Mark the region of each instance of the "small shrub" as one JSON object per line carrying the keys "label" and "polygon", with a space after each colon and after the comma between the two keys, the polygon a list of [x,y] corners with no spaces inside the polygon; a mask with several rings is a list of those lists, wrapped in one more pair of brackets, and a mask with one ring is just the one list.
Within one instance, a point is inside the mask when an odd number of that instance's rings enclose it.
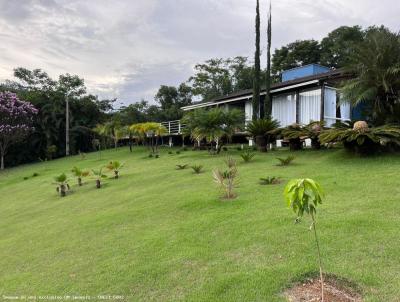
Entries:
{"label": "small shrub", "polygon": [[243,162],[250,162],[253,158],[255,155],[256,154],[249,151],[251,150],[248,150],[244,151],[241,155],[240,153],[241,158],[245,161]]}
{"label": "small shrub", "polygon": [[292,155],[289,156],[285,158],[276,158],[278,159],[280,163],[278,165],[282,166],[286,166],[290,165],[294,160],[296,158]]}
{"label": "small shrub", "polygon": [[114,172],[114,178],[117,179],[119,178],[119,172],[121,168],[122,168],[124,164],[119,162],[120,161],[110,161],[108,165],[105,167],[109,170]]}
{"label": "small shrub", "polygon": [[175,153],[179,155],[180,153],[180,151],[175,151],[177,152]]}
{"label": "small shrub", "polygon": [[177,169],[180,170],[186,169],[188,166],[187,164],[181,165],[180,164],[176,165]]}
{"label": "small shrub", "polygon": [[228,148],[224,146],[223,148],[222,146],[222,150],[226,152],[227,150],[228,152]]}
{"label": "small shrub", "polygon": [[193,169],[193,170],[195,174],[200,174],[202,172],[203,168],[203,166],[201,165],[194,165],[190,167]]}
{"label": "small shrub", "polygon": [[227,199],[232,199],[236,197],[234,190],[237,184],[237,172],[236,163],[231,157],[230,159],[225,161],[228,167],[228,170],[224,171],[219,170],[214,170],[213,172],[213,176],[214,180],[220,187],[224,192],[224,197]]}
{"label": "small shrub", "polygon": [[236,161],[230,156],[229,156],[225,159],[224,163],[225,161],[225,163],[228,167],[229,168],[235,167],[236,165]]}
{"label": "small shrub", "polygon": [[171,155],[174,153],[171,151],[169,151],[168,154]]}
{"label": "small shrub", "polygon": [[32,174],[32,177],[38,177],[39,175],[39,173],[35,172]]}
{"label": "small shrub", "polygon": [[157,154],[156,153],[155,158],[159,158],[159,154]]}
{"label": "small shrub", "polygon": [[153,158],[153,154],[151,152],[148,156],[149,158]]}
{"label": "small shrub", "polygon": [[100,189],[101,187],[101,180],[105,178],[107,178],[107,177],[103,172],[103,168],[101,168],[97,170],[92,170],[94,177],[95,175],[96,188]]}
{"label": "small shrub", "polygon": [[55,183],[57,186],[56,191],[61,195],[59,196],[64,197],[66,196],[66,192],[71,188],[69,186],[67,177],[65,173],[62,173],[62,174],[54,178],[55,179]]}
{"label": "small shrub", "polygon": [[26,176],[22,178],[24,179],[22,180],[28,180],[30,178]]}
{"label": "small shrub", "polygon": [[269,176],[265,178],[260,178],[260,184],[263,185],[270,185],[279,184],[281,181],[279,177],[269,177]]}
{"label": "small shrub", "polygon": [[81,186],[82,186],[82,178],[88,176],[90,174],[89,171],[84,171],[78,168],[79,167],[75,167],[70,171],[75,175],[73,176],[77,177],[78,185]]}

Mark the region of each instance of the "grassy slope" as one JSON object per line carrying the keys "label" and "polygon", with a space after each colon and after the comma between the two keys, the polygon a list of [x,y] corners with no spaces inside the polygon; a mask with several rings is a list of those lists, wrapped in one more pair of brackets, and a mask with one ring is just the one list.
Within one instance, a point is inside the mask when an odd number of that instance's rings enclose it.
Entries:
{"label": "grassy slope", "polygon": [[[275,156],[288,156],[288,150],[256,155],[254,162],[239,165],[240,181],[239,198],[233,202],[221,202],[211,176],[212,168],[222,166],[223,156],[213,157],[204,152],[186,152],[170,155],[164,149],[159,159],[146,158],[147,153],[137,149],[131,155],[127,149],[106,151],[100,161],[97,154],[89,154],[85,160],[76,157],[11,169],[0,175],[0,294],[58,294],[78,294],[83,295],[116,294],[126,295],[128,301],[175,301],[179,300],[200,301],[283,301],[280,292],[289,282],[305,273],[317,270],[316,252],[308,221],[295,225],[294,216],[286,207],[282,199],[283,184],[274,186],[259,186],[258,177],[279,176],[285,178],[310,177],[319,181],[327,193],[326,201],[318,213],[320,236],[326,270],[357,282],[363,290],[367,301],[395,301],[400,295],[400,254],[399,250],[400,200],[399,172],[400,158],[396,156],[362,159],[345,157],[341,151],[297,152],[294,166],[277,168]],[[82,188],[73,186],[73,193],[62,199],[57,196],[52,181],[54,176],[77,165],[83,168],[96,168],[111,159],[118,159],[126,163],[119,180],[107,179],[102,190],[95,189],[93,179]],[[205,165],[205,173],[198,175],[191,174],[191,170],[174,170],[177,163],[199,163]],[[21,179],[37,171],[40,176],[26,180]],[[237,150],[229,152],[239,159]]]}

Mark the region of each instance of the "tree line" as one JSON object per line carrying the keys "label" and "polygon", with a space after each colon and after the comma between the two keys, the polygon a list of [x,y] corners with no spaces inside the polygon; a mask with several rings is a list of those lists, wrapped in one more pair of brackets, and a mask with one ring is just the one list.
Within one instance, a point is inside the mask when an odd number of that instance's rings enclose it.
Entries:
{"label": "tree line", "polygon": [[[64,74],[53,80],[45,71],[38,69],[15,68],[14,78],[0,83],[0,91],[15,92],[21,100],[30,102],[38,111],[33,124],[34,130],[25,141],[11,146],[6,156],[8,165],[14,165],[26,162],[49,159],[65,155],[66,107],[66,97],[69,101],[70,125],[70,148],[72,154],[94,150],[93,140],[99,135],[93,130],[98,124],[111,122],[126,125],[147,122],[157,122],[181,119],[183,115],[181,107],[192,103],[196,100],[206,101],[241,90],[254,88],[254,63],[246,57],[239,56],[232,58],[214,58],[195,65],[193,74],[188,80],[176,87],[161,85],[152,102],[143,100],[118,108],[114,108],[116,99],[101,100],[96,96],[88,93],[83,79],[75,75]],[[299,40],[278,48],[273,52],[271,60],[271,82],[279,81],[281,72],[287,69],[311,63],[318,63],[331,67],[339,68],[346,67],[363,76],[357,78],[344,88],[348,96],[356,100],[369,99],[366,105],[374,107],[372,118],[386,120],[388,111],[394,122],[398,109],[398,82],[399,40],[398,35],[383,27],[372,27],[363,29],[359,26],[342,26],[332,31],[320,41],[310,40]],[[267,69],[259,71],[260,83],[267,83]],[[366,73],[359,69],[368,65],[372,72]],[[367,58],[364,65],[356,63],[361,61]],[[363,84],[368,85],[368,90],[362,88]],[[381,66],[389,68],[376,68]]]}

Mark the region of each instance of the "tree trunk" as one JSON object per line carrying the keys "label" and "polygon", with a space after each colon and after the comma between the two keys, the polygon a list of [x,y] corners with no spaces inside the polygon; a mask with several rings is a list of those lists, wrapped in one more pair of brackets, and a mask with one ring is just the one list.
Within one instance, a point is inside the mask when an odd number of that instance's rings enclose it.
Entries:
{"label": "tree trunk", "polygon": [[80,177],[78,177],[78,185],[81,186],[82,186],[82,178]]}
{"label": "tree trunk", "polygon": [[4,155],[5,154],[1,153],[1,159],[0,170],[4,170]]}
{"label": "tree trunk", "polygon": [[263,152],[267,152],[267,141],[265,137],[266,136],[256,136],[256,143],[259,149],[259,151]]}
{"label": "tree trunk", "polygon": [[118,179],[119,177],[119,171],[114,171],[115,177],[113,178]]}
{"label": "tree trunk", "polygon": [[321,291],[321,301],[324,302],[324,282],[323,275],[322,262],[320,250],[319,243],[317,235],[316,226],[315,227],[316,222],[313,213],[311,213],[312,220],[314,233],[315,237],[318,254],[319,262],[320,273]]}
{"label": "tree trunk", "polygon": [[101,182],[98,178],[96,181],[96,188],[99,188],[97,189],[101,188]]}
{"label": "tree trunk", "polygon": [[61,197],[65,197],[66,195],[66,189],[65,185],[60,185],[60,195]]}

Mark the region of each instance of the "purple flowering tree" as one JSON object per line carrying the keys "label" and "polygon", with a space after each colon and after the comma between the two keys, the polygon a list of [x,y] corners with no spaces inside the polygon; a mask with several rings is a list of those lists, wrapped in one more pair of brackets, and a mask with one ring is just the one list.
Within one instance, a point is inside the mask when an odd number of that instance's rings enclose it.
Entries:
{"label": "purple flowering tree", "polygon": [[34,116],[39,112],[31,103],[19,100],[19,99],[15,93],[7,92],[0,92],[0,154],[1,160],[0,169],[4,170],[4,158],[10,145],[11,145],[24,139],[28,133],[32,131],[33,129],[32,125]]}

